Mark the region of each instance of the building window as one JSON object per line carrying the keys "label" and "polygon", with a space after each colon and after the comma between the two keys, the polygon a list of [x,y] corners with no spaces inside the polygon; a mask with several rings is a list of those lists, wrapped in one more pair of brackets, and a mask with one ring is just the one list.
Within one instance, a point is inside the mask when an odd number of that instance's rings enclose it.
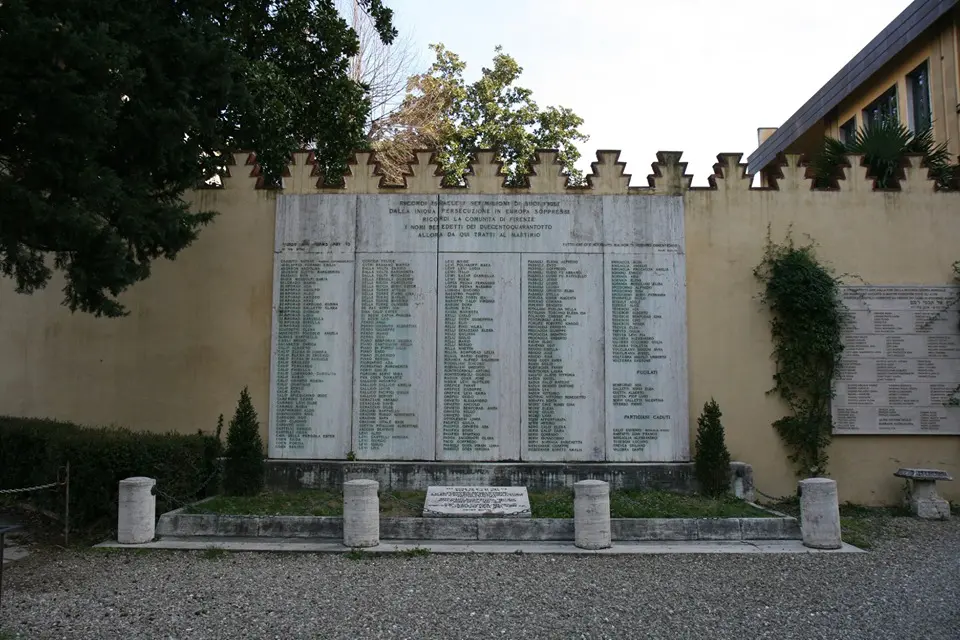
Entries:
{"label": "building window", "polygon": [[899,119],[897,88],[895,84],[885,92],[863,110],[863,119],[865,127],[869,127],[878,121],[888,118]]}
{"label": "building window", "polygon": [[912,130],[916,132],[921,131],[930,127],[932,120],[930,102],[928,63],[925,61],[907,76],[908,107],[909,121]]}
{"label": "building window", "polygon": [[847,121],[847,122],[840,126],[840,141],[848,145],[853,143],[856,137],[856,117],[854,116]]}

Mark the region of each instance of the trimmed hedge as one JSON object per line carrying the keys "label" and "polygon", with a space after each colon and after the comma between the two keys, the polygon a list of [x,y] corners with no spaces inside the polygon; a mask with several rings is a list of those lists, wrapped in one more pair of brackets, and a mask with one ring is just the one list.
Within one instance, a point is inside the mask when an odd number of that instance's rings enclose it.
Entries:
{"label": "trimmed hedge", "polygon": [[[79,530],[117,526],[118,481],[131,476],[148,476],[156,479],[157,513],[182,506],[184,502],[193,501],[217,493],[219,486],[219,458],[223,447],[216,436],[200,433],[193,435],[144,433],[116,427],[86,427],[61,421],[0,416],[0,489],[19,488],[50,483],[58,477],[58,469],[70,462],[70,528]],[[17,495],[38,507],[62,515],[63,511],[63,487]]]}

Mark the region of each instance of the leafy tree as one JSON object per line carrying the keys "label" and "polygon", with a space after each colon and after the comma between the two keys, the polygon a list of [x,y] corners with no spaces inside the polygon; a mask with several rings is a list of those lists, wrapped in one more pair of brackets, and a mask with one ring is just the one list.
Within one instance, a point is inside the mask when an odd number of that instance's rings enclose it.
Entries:
{"label": "leafy tree", "polygon": [[[329,0],[184,0],[177,2],[133,3],[116,0],[5,0],[0,3],[0,215],[0,273],[15,280],[18,292],[31,293],[48,285],[55,269],[64,273],[64,304],[72,309],[115,318],[127,312],[116,296],[150,275],[152,260],[176,257],[215,216],[211,211],[190,211],[181,194],[217,171],[225,152],[241,148],[254,150],[268,180],[275,183],[294,149],[315,145],[320,166],[331,181],[342,175],[349,153],[363,142],[370,103],[363,86],[349,78],[349,60],[358,50],[358,39]],[[393,40],[392,13],[378,0],[360,0],[384,42]]]}
{"label": "leafy tree", "polygon": [[226,494],[234,496],[247,496],[259,494],[264,485],[264,454],[258,418],[250,399],[246,386],[242,391],[236,412],[228,427],[224,469],[223,485]]}
{"label": "leafy tree", "polygon": [[721,422],[722,414],[716,400],[712,399],[705,404],[703,411],[698,418],[698,427],[696,439],[695,472],[701,491],[704,495],[716,497],[724,494],[730,489],[730,455],[726,447],[724,429]]}
{"label": "leafy tree", "polygon": [[558,149],[560,160],[572,184],[581,184],[583,175],[574,166],[580,155],[575,143],[589,138],[578,130],[584,121],[567,107],[540,108],[532,97],[532,91],[514,84],[522,73],[522,67],[498,45],[491,68],[483,68],[481,77],[470,85],[462,78],[467,64],[441,44],[434,44],[435,60],[427,72],[410,78],[406,97],[395,114],[378,123],[371,133],[371,147],[376,150],[389,180],[398,180],[404,167],[418,148],[435,149],[447,185],[461,185],[473,150],[477,148],[493,148],[504,165],[508,184],[522,186],[538,148]]}
{"label": "leafy tree", "polygon": [[852,141],[843,142],[831,137],[826,137],[811,163],[816,188],[835,187],[847,154],[863,155],[871,176],[875,177],[877,186],[882,189],[895,188],[902,173],[903,158],[907,154],[921,154],[925,165],[941,190],[951,190],[956,188],[956,182],[960,174],[956,165],[951,165],[946,143],[935,144],[931,127],[913,133],[895,117],[878,119],[857,131]]}

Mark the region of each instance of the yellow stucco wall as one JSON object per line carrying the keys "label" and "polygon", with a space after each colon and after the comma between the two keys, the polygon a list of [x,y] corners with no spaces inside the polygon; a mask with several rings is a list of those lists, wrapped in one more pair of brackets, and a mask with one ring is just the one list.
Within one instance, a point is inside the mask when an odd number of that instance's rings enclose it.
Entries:
{"label": "yellow stucco wall", "polygon": [[[219,413],[232,414],[241,387],[248,385],[266,437],[269,390],[271,300],[275,193],[256,189],[241,155],[223,189],[190,193],[195,206],[220,210],[220,215],[175,262],[156,262],[152,277],[121,297],[132,313],[124,319],[97,319],[62,308],[59,282],[32,296],[17,295],[9,281],[0,281],[0,414],[56,418],[91,424],[121,424],[153,431],[212,429]],[[769,223],[774,239],[782,239],[790,225],[799,241],[807,234],[818,242],[820,256],[840,273],[851,273],[871,284],[951,284],[951,264],[960,257],[960,193],[934,193],[933,184],[917,166],[909,168],[901,192],[874,192],[857,157],[837,192],[812,192],[795,155],[789,157],[777,190],[751,189],[736,155],[722,156],[713,189],[691,188],[678,152],[659,153],[650,188],[631,187],[617,151],[602,151],[594,165],[591,193],[684,194],[687,261],[691,435],[702,404],[712,396],[721,404],[731,455],[753,465],[758,489],[781,496],[795,491],[795,480],[771,422],[785,413],[781,403],[764,392],[772,386],[768,316],[756,298],[760,287],[751,274],[762,254]],[[891,475],[900,466],[934,466],[960,477],[960,436],[846,436],[837,438],[830,450],[830,472],[838,481],[842,499],[871,504],[896,501],[902,484]],[[560,193],[563,182],[553,153],[542,153],[529,193]],[[506,193],[488,153],[480,153],[467,192]],[[378,189],[379,176],[365,153],[359,155],[345,190],[358,193],[397,192]],[[428,154],[422,154],[407,183],[410,193],[436,193],[441,190]],[[298,154],[284,189],[297,193],[317,192],[305,154]],[[960,500],[960,481],[943,485],[943,495]]]}

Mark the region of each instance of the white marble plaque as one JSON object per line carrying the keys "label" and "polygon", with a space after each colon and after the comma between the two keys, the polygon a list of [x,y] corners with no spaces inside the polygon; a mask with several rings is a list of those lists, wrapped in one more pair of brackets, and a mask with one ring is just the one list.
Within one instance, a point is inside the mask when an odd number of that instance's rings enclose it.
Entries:
{"label": "white marble plaque", "polygon": [[275,251],[287,256],[297,254],[283,253],[296,250],[300,255],[343,261],[353,261],[356,246],[357,196],[333,194],[329,195],[286,195],[278,198],[275,240]]}
{"label": "white marble plaque", "polygon": [[602,252],[602,200],[596,197],[577,195],[528,195],[523,197],[486,195],[445,195],[440,197],[440,216],[439,243],[440,251],[461,252]]}
{"label": "white marble plaque", "polygon": [[960,380],[960,330],[957,325],[960,306],[960,286],[892,286],[850,286],[841,288],[842,300],[850,315],[843,337],[844,350],[834,383],[835,396],[832,405],[834,434],[909,434],[960,435]]}
{"label": "white marble plaque", "polygon": [[520,259],[519,254],[472,253],[441,253],[439,259],[438,364],[437,457],[442,460],[492,461],[518,458],[520,446],[520,404],[518,375],[520,367]]}
{"label": "white marble plaque", "polygon": [[358,254],[356,259],[355,296],[353,435],[354,451],[359,459],[434,460],[434,448],[436,381],[436,254],[416,253]]}
{"label": "white marble plaque", "polygon": [[343,458],[349,449],[350,436],[349,429],[351,409],[353,315],[352,311],[354,263],[328,261],[301,256],[287,257],[281,255],[277,261],[279,273],[277,280],[274,319],[269,453],[274,458]]}
{"label": "white marble plaque", "polygon": [[526,487],[457,486],[429,486],[427,492],[422,517],[531,517],[531,511],[528,494]]}
{"label": "white marble plaque", "polygon": [[605,436],[603,378],[603,256],[595,254],[524,254],[523,258],[522,349],[521,387],[522,409],[522,459],[534,461],[602,461],[605,456]]}
{"label": "white marble plaque", "polygon": [[[675,461],[689,459],[683,202],[675,196],[519,195],[396,195],[280,195],[277,205],[269,451],[277,458],[344,458],[351,449],[359,460]],[[928,410],[947,392],[942,380],[960,378],[960,338],[926,306],[911,307],[912,317],[886,298],[878,306],[855,309],[858,331],[849,337],[850,357],[838,378],[867,385],[845,387],[843,414],[872,407],[883,396],[898,413],[875,418],[885,425],[908,419],[932,425],[947,419]]]}
{"label": "white marble plaque", "polygon": [[357,232],[358,252],[437,252],[438,246],[439,230],[438,195],[422,195],[398,194],[396,195],[364,195],[356,196],[358,201],[357,218]]}
{"label": "white marble plaque", "polygon": [[677,253],[652,253],[647,255],[609,254],[605,256],[605,346],[606,440],[608,461],[676,461],[689,459],[684,256]]}
{"label": "white marble plaque", "polygon": [[604,253],[648,254],[652,253],[685,254],[683,206],[682,196],[635,196],[617,195],[603,197],[603,235]]}
{"label": "white marble plaque", "polygon": [[356,196],[313,196],[289,196],[279,199],[276,219],[271,349],[271,381],[268,452],[272,458],[343,458],[350,447],[353,315],[353,261]]}

